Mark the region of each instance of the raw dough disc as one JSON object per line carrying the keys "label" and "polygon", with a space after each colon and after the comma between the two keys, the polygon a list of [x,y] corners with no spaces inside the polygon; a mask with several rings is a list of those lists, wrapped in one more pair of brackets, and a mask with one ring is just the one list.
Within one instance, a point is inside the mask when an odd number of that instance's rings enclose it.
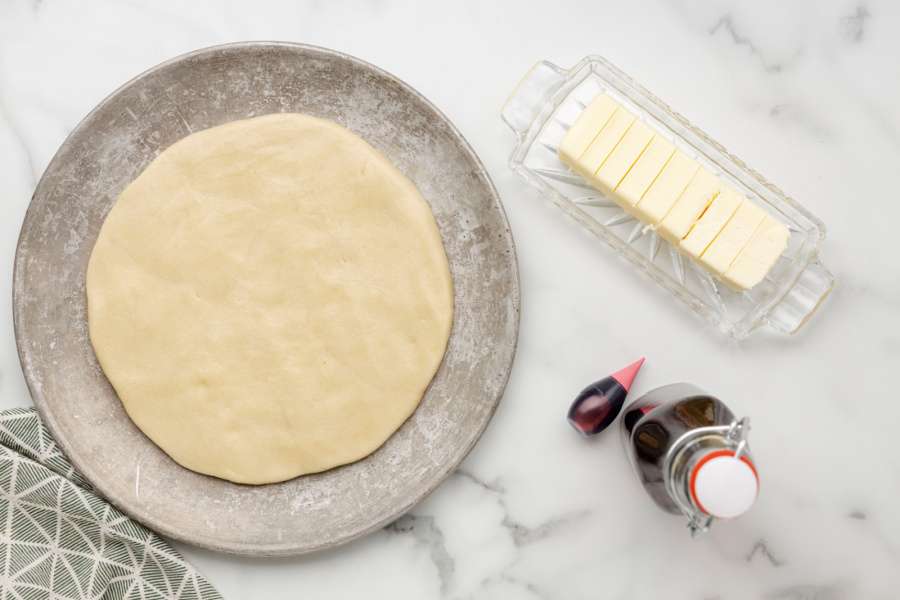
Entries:
{"label": "raw dough disc", "polygon": [[162,152],[120,196],[103,224],[88,264],[87,287],[90,338],[101,366],[135,424],[176,461],[189,469],[241,483],[268,484],[356,461],[377,449],[413,413],[442,359],[452,326],[453,294],[448,263],[432,213],[414,185],[383,156],[355,134],[333,122],[297,114],[279,114],[233,122],[191,135]]}

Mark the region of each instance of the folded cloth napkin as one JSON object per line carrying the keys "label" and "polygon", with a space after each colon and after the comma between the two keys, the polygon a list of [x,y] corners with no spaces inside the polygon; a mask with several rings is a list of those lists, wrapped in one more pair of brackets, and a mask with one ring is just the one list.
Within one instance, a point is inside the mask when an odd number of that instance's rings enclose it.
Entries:
{"label": "folded cloth napkin", "polygon": [[220,594],[165,541],[124,515],[100,497],[67,460],[33,409],[0,410],[0,600],[67,600],[170,599],[221,600]]}

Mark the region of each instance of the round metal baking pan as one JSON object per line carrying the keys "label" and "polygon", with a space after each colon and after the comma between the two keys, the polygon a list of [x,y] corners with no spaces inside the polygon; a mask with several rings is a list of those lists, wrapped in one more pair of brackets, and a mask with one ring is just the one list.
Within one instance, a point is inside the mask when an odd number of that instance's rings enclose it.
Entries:
{"label": "round metal baking pan", "polygon": [[[386,525],[435,489],[472,449],[494,412],[510,373],[518,333],[519,288],[513,240],[496,190],[472,149],[445,116],[411,87],[368,63],[331,50],[297,44],[264,42],[231,44],[200,50],[161,64],[123,85],[88,115],[62,145],[39,182],[23,224],[15,260],[14,315],[20,360],[34,401],[63,450],[99,492],[132,517],[166,536],[214,550],[253,555],[297,554],[334,547]],[[417,411],[379,450],[357,463],[277,484],[249,487],[194,473],[176,464],[133,425],[100,368],[90,345],[86,320],[85,269],[101,223],[119,194],[161,150],[193,132],[234,120],[275,112],[301,112],[331,119],[351,129],[381,151],[417,185],[436,217],[451,267],[455,290],[454,326],[443,362]]]}

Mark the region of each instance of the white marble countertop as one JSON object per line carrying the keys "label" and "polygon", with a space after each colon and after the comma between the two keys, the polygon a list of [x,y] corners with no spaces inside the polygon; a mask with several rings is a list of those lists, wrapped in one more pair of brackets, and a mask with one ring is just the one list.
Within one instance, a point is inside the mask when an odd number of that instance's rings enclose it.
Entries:
{"label": "white marble countertop", "polygon": [[[0,408],[30,404],[16,356],[9,305],[12,262],[18,230],[36,180],[67,133],[99,100],[128,78],[165,59],[203,46],[248,39],[280,39],[318,44],[351,53],[391,71],[424,93],[453,120],[484,160],[504,200],[518,246],[523,304],[519,352],[506,395],[490,427],[460,471],[395,526],[338,550],[303,558],[253,561],[179,546],[228,598],[428,598],[577,599],[597,598],[788,599],[896,598],[900,591],[900,459],[892,453],[900,420],[900,400],[894,380],[900,367],[900,266],[892,239],[900,214],[900,5],[889,0],[772,2],[475,2],[217,2],[1,0],[0,22],[0,315]],[[737,345],[711,331],[545,202],[505,166],[513,138],[498,118],[499,107],[522,74],[540,58],[568,67],[586,54],[603,54],[809,208],[829,226],[822,256],[839,281],[826,306],[800,334],[790,338],[761,334]],[[582,386],[642,354],[649,358],[631,396],[678,379],[698,383],[753,419],[752,443],[763,483],[758,505],[747,515],[692,541],[680,520],[658,511],[640,489],[613,434],[586,443],[563,420],[570,399]]]}

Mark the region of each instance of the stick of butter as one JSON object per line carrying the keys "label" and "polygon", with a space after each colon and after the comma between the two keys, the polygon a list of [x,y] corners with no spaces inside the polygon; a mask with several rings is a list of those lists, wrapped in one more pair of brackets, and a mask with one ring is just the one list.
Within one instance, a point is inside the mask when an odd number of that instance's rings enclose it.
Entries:
{"label": "stick of butter", "polygon": [[736,191],[725,189],[715,196],[711,203],[693,225],[680,243],[679,247],[683,252],[696,259],[701,257],[713,241],[725,227],[744,200]]}
{"label": "stick of butter", "polygon": [[687,235],[693,225],[706,209],[721,189],[721,181],[704,168],[699,168],[691,181],[676,202],[661,220],[657,228],[657,232],[670,242],[676,245]]}
{"label": "stick of butter", "polygon": [[632,167],[647,147],[653,136],[652,130],[640,121],[634,121],[627,131],[601,166],[595,173],[592,179],[592,184],[608,194],[616,188],[621,180]]}
{"label": "stick of butter", "polygon": [[582,111],[567,133],[559,147],[559,155],[562,161],[568,165],[573,166],[604,126],[619,106],[615,101],[605,94],[600,94]]}
{"label": "stick of butter", "polygon": [[729,187],[719,178],[693,160],[606,94],[599,94],[569,128],[559,148],[560,159],[625,210],[656,230],[658,234],[732,288],[739,290],[749,289],[762,280],[785,250],[790,233],[786,226],[766,214],[764,210]]}
{"label": "stick of butter", "polygon": [[587,179],[591,179],[595,172],[596,173],[635,120],[634,116],[627,111],[620,107],[614,112],[612,116],[575,164],[573,169]]}
{"label": "stick of butter", "polygon": [[675,147],[661,136],[654,136],[648,146],[622,180],[615,190],[624,205],[631,207],[636,206],[663,170],[675,151]]}
{"label": "stick of butter", "polygon": [[755,204],[745,199],[725,226],[700,257],[701,264],[711,272],[721,274],[726,272],[739,254],[749,242],[757,229],[766,217],[765,212]]}
{"label": "stick of butter", "polygon": [[653,183],[634,208],[634,213],[643,221],[652,225],[659,223],[677,201],[700,168],[698,164],[679,151],[676,150]]}
{"label": "stick of butter", "polygon": [[759,283],[772,268],[787,246],[790,230],[784,225],[767,215],[758,227],[748,243],[741,251],[722,277],[727,284],[739,290],[750,289]]}

